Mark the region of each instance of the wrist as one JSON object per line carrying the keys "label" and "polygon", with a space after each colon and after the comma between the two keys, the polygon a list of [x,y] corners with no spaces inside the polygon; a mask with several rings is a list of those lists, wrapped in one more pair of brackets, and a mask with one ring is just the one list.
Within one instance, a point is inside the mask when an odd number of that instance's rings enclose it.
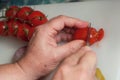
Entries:
{"label": "wrist", "polygon": [[29,77],[19,65],[17,62],[11,65],[15,66],[14,67],[14,70],[17,72],[16,77],[18,77],[23,80],[33,80],[30,78]]}
{"label": "wrist", "polygon": [[27,73],[24,73],[24,72],[21,68],[17,63],[12,63],[14,64],[8,64],[0,65],[0,80],[34,80],[30,78],[28,78],[30,77],[25,74]]}
{"label": "wrist", "polygon": [[32,55],[26,55],[28,56],[24,56],[21,60],[20,59],[17,63],[21,68],[27,76],[32,77],[29,79],[34,80],[35,80],[43,76],[44,76],[44,71],[45,71],[41,64],[40,65],[40,61],[36,60],[37,59],[33,57],[35,56],[29,57]]}

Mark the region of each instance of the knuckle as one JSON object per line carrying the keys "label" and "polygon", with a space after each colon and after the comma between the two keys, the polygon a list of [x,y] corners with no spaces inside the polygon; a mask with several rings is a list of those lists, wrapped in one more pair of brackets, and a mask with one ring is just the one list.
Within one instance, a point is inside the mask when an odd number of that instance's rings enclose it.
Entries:
{"label": "knuckle", "polygon": [[35,27],[34,30],[36,32],[37,32],[41,31],[41,27],[37,26],[39,27]]}
{"label": "knuckle", "polygon": [[49,22],[56,21],[56,20],[65,18],[65,16],[63,15],[59,15],[55,17],[50,20]]}
{"label": "knuckle", "polygon": [[56,55],[54,55],[53,57],[52,55],[51,61],[54,63],[58,63],[58,59]]}
{"label": "knuckle", "polygon": [[90,50],[90,51],[85,52],[92,57],[94,57],[92,58],[96,57],[96,53],[94,51]]}
{"label": "knuckle", "polygon": [[39,31],[39,27],[35,27],[34,29],[36,32]]}
{"label": "knuckle", "polygon": [[56,57],[54,57],[50,60],[54,63],[57,63],[58,61]]}
{"label": "knuckle", "polygon": [[57,16],[57,18],[62,18],[63,19],[67,16],[62,15],[58,15],[60,16]]}
{"label": "knuckle", "polygon": [[46,29],[45,27],[41,25],[41,26],[36,27],[34,31],[36,34],[40,34],[43,35],[45,33]]}
{"label": "knuckle", "polygon": [[90,60],[91,58],[93,62],[94,61],[95,64],[97,60],[97,58],[96,53],[93,51],[88,51],[85,53],[89,56]]}
{"label": "knuckle", "polygon": [[71,69],[70,70],[70,66],[66,65],[62,65],[60,68],[60,71],[64,73],[68,73]]}
{"label": "knuckle", "polygon": [[89,80],[87,79],[91,80],[94,80],[95,76],[95,74],[91,74],[89,70],[88,70],[83,67],[81,69],[80,67],[79,76],[80,74],[79,79],[82,80]]}
{"label": "knuckle", "polygon": [[76,48],[71,46],[68,48],[70,48],[69,51],[70,53],[74,53],[75,50],[76,52]]}
{"label": "knuckle", "polygon": [[92,50],[90,47],[86,46],[85,45],[82,49],[86,51],[88,51]]}
{"label": "knuckle", "polygon": [[96,56],[96,52],[93,51],[90,47],[86,46],[82,48],[83,51],[84,49],[85,53],[89,53],[89,55]]}

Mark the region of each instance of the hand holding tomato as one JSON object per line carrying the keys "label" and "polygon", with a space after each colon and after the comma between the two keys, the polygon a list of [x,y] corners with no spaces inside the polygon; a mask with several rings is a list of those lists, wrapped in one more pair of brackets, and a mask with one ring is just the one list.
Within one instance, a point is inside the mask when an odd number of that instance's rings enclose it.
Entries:
{"label": "hand holding tomato", "polygon": [[[2,66],[2,68],[0,68],[2,72],[1,71],[1,75],[3,80],[5,75],[4,76],[2,69],[9,73],[5,74],[10,76],[9,77],[5,77],[6,79],[12,76],[12,80],[15,79],[25,80],[27,79],[31,80],[35,80],[39,78],[40,77],[44,76],[49,73],[54,69],[55,69],[58,64],[64,59],[69,56],[75,53],[79,50],[84,46],[84,41],[81,40],[86,40],[87,26],[89,25],[87,22],[77,19],[65,16],[60,16],[53,19],[47,22],[47,18],[46,17],[42,12],[38,11],[34,11],[30,8],[28,7],[24,7],[20,8],[16,6],[11,6],[6,12],[6,14],[7,20],[0,21],[0,35],[6,36],[10,35],[14,36],[23,40],[30,40],[26,53],[24,57],[23,57],[17,62],[16,62],[13,64]],[[75,31],[76,28],[79,28],[78,30],[78,34],[80,29],[80,40],[74,40],[72,41],[71,42],[73,34],[74,32],[74,39],[77,32],[77,30]],[[97,39],[99,42],[102,38],[104,34],[102,28],[97,35]],[[62,41],[71,41],[63,45],[58,45],[57,43]],[[16,76],[14,76],[11,74],[16,74]],[[34,30],[35,32],[33,36],[33,34]],[[17,76],[20,75],[20,78]],[[93,42],[94,44],[94,39]],[[36,30],[35,28],[36,26]],[[83,27],[83,31],[82,29]],[[81,37],[82,35],[82,39]],[[32,36],[32,40],[31,38]]]}
{"label": "hand holding tomato", "polygon": [[[84,41],[78,40],[74,40],[67,43],[63,45],[58,45],[57,42],[59,42],[63,40],[70,40],[73,38],[69,36],[72,36],[71,32],[73,27],[79,28],[83,27],[87,27],[88,25],[88,23],[84,21],[81,21],[81,20],[68,17],[64,16],[59,16],[49,21],[45,24],[37,27],[33,36],[30,42],[29,43],[25,56],[20,60],[19,59],[18,63],[28,75],[36,77],[35,78],[35,79],[39,77],[43,76],[49,73],[54,69],[55,69],[58,64],[65,58],[70,55],[73,54],[83,46],[84,46]],[[67,25],[68,30],[64,30],[66,27]]]}

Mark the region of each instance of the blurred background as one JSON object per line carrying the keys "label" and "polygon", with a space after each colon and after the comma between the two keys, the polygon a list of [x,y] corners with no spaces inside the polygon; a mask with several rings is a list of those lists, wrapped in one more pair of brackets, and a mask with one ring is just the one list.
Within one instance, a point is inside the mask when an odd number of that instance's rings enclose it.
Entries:
{"label": "blurred background", "polygon": [[0,9],[6,6],[15,5],[21,6],[24,5],[35,5],[44,4],[48,4],[61,3],[75,2],[82,1],[95,1],[93,0],[0,0]]}

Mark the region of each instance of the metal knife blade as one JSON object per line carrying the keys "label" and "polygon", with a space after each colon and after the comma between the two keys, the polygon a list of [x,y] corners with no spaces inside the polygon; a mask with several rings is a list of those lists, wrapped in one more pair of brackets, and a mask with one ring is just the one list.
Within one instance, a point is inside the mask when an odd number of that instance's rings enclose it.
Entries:
{"label": "metal knife blade", "polygon": [[90,45],[89,42],[90,38],[90,34],[91,30],[90,31],[91,27],[91,23],[89,23],[87,34],[86,45],[89,46]]}

